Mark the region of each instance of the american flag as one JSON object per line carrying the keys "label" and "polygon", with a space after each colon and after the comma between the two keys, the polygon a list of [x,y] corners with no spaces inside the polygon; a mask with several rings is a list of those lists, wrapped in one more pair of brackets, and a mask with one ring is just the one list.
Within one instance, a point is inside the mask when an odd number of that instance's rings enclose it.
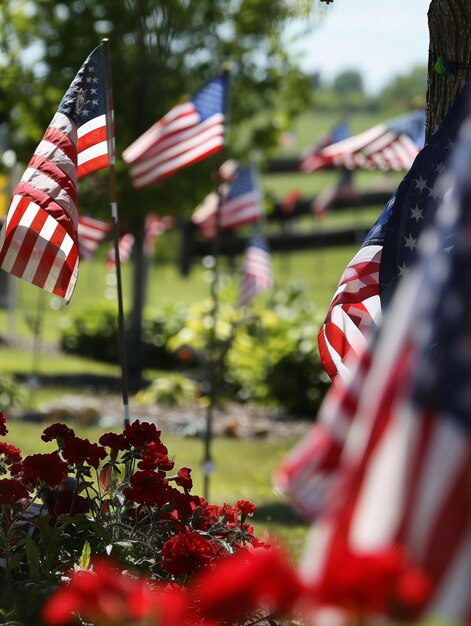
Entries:
{"label": "american flag", "polygon": [[85,260],[91,259],[94,255],[99,245],[111,230],[110,224],[104,222],[87,216],[79,216],[78,221],[78,236],[80,259]]}
{"label": "american flag", "polygon": [[104,95],[105,87],[104,59],[102,46],[98,46],[88,57],[64,96],[54,117],[13,194],[6,219],[0,237],[0,266],[3,270],[68,300],[72,297],[78,273],[79,255],[78,243],[77,178],[109,165]]}
{"label": "american flag", "polygon": [[330,377],[334,378],[338,374],[345,375],[349,368],[349,361],[356,359],[367,344],[371,329],[380,322],[382,313],[399,280],[408,270],[416,255],[417,240],[423,225],[433,217],[442,192],[439,175],[448,168],[448,156],[465,113],[465,95],[463,91],[448,113],[437,131],[420,152],[410,170],[403,180],[373,227],[366,237],[359,251],[350,262],[344,272],[329,306],[325,321],[319,332],[318,338],[319,350],[323,364]]}
{"label": "american flag", "polygon": [[216,220],[219,205],[219,226],[221,230],[231,230],[250,223],[260,221],[263,216],[263,195],[258,180],[258,174],[254,165],[240,167],[232,183],[226,183],[221,185],[218,192],[213,192],[206,197],[202,204],[197,207],[193,213],[192,220],[200,229],[204,236],[212,240],[216,233]]}
{"label": "american flag", "polygon": [[[471,192],[471,124],[469,120],[464,124],[459,144],[453,151],[450,186],[433,222],[424,230],[419,243],[419,258],[396,291],[371,348],[365,352],[349,382],[337,378],[321,410],[320,418],[325,430],[345,444],[339,459],[338,477],[327,492],[328,500],[316,532],[317,540],[307,549],[303,559],[303,574],[322,588],[329,577],[329,586],[341,585],[342,567],[352,555],[361,557],[378,555],[389,549],[405,553],[410,565],[423,571],[430,581],[430,594],[416,618],[433,618],[445,623],[468,623],[471,612],[471,508],[468,503],[471,472],[470,418],[471,330]],[[398,604],[383,607],[384,616],[394,621]],[[366,575],[362,585],[373,589],[378,582]]]}
{"label": "american flag", "polygon": [[144,250],[146,256],[152,256],[158,238],[165,232],[173,227],[175,222],[174,217],[169,215],[163,217],[155,213],[151,213],[146,216],[145,225]]}
{"label": "american flag", "polygon": [[312,172],[323,168],[342,167],[349,169],[360,169],[394,171],[408,170],[424,143],[425,117],[423,110],[416,110],[396,119],[376,125],[370,129],[361,133],[326,146],[305,157],[301,164],[302,172]]}
{"label": "american flag", "polygon": [[[127,233],[118,239],[118,245],[119,259],[120,263],[125,263],[129,261],[134,247],[135,237],[131,233]],[[115,251],[114,244],[112,244],[109,251],[107,259],[106,266],[109,270],[115,267],[116,263]]]}
{"label": "american flag", "polygon": [[239,306],[247,306],[259,292],[270,289],[273,285],[273,275],[272,266],[268,242],[260,232],[256,232],[249,240],[244,256],[239,301]]}
{"label": "american flag", "polygon": [[124,151],[123,158],[130,166],[130,172],[134,187],[139,188],[158,183],[178,171],[202,160],[221,150],[224,145],[224,128],[228,81],[228,73],[224,72],[197,92],[189,99],[177,105],[160,120],[149,129]]}
{"label": "american flag", "polygon": [[311,146],[304,150],[301,156],[299,168],[302,172],[310,172],[320,168],[317,166],[320,153],[326,147],[346,139],[350,137],[351,131],[349,123],[346,121],[342,121],[333,128],[330,132],[323,136]]}

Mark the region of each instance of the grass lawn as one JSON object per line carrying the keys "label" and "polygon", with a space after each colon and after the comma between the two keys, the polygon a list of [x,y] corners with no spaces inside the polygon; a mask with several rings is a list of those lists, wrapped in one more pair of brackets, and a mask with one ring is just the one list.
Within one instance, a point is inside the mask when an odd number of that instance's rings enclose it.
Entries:
{"label": "grass lawn", "polygon": [[[212,503],[221,504],[225,502],[233,504],[239,499],[247,499],[252,501],[258,506],[253,521],[258,537],[266,531],[280,538],[296,559],[300,554],[307,529],[306,525],[301,518],[297,516],[284,497],[274,491],[271,478],[276,468],[294,444],[295,440],[267,441],[240,440],[216,438],[213,443],[212,451],[216,469],[210,480],[209,499]],[[164,435],[163,442],[168,447],[170,456],[174,459],[177,467],[186,466],[192,468],[192,475],[194,482],[193,493],[203,495],[203,476],[200,468],[203,455],[203,444],[201,440]],[[55,444],[42,442],[40,437],[45,425],[26,423],[10,420],[8,424],[9,432],[6,440],[21,448],[25,454],[53,451]],[[77,435],[87,438],[95,443],[105,429],[93,428],[83,428],[73,425]]]}

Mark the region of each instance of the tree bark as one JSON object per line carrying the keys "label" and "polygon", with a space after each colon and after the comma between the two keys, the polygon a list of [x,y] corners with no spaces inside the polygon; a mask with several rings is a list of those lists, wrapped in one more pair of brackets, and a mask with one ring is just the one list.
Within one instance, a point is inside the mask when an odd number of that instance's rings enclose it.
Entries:
{"label": "tree bark", "polygon": [[[454,100],[465,83],[471,67],[471,0],[432,0],[428,11],[429,41],[428,76],[426,106],[426,133],[427,139],[435,131]],[[449,66],[449,70],[439,74],[435,69],[435,65],[439,57],[444,58]]]}

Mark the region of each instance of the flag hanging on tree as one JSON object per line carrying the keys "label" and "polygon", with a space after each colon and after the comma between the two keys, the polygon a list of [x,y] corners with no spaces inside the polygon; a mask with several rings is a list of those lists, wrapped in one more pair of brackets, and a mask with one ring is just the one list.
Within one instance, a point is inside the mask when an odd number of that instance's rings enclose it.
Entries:
{"label": "flag hanging on tree", "polygon": [[228,84],[228,72],[222,74],[203,87],[189,99],[177,105],[160,120],[149,129],[124,151],[123,158],[130,166],[130,172],[134,187],[139,188],[158,183],[173,174],[204,159],[221,150],[224,145],[224,130]]}
{"label": "flag hanging on tree", "polygon": [[111,229],[110,224],[104,222],[87,216],[78,216],[78,236],[80,259],[85,260],[91,259],[94,255],[99,245],[109,233]]}
{"label": "flag hanging on tree", "polygon": [[[471,201],[471,120],[466,121],[457,147],[453,149],[451,175],[444,185],[449,188],[433,222],[420,235],[418,260],[396,290],[382,325],[349,382],[336,378],[319,415],[326,432],[345,444],[338,463],[338,477],[332,484],[313,543],[308,547],[303,560],[304,575],[326,599],[339,592],[344,608],[352,600],[363,599],[362,620],[368,622],[368,614],[394,621],[397,617],[410,623],[431,617],[447,623],[466,623],[471,613],[469,590],[471,583],[471,510],[469,506],[469,486],[471,478],[470,406],[471,354]],[[421,602],[407,606],[408,591],[416,597],[419,571],[427,589],[422,584]],[[303,502],[314,496],[305,479],[294,490]],[[348,586],[343,571],[349,572]]]}
{"label": "flag hanging on tree", "polygon": [[410,170],[401,183],[375,224],[366,237],[359,251],[350,262],[344,272],[330,304],[324,323],[319,331],[318,342],[322,362],[330,377],[334,378],[338,374],[345,375],[349,368],[348,361],[357,358],[367,344],[371,329],[380,322],[382,311],[386,306],[400,278],[407,272],[415,257],[418,236],[424,226],[433,216],[444,191],[438,175],[449,168],[449,155],[465,113],[465,92],[463,91],[450,109],[439,128],[416,158]]}
{"label": "flag hanging on tree", "polygon": [[79,253],[78,242],[77,179],[109,165],[109,157],[106,126],[104,57],[102,46],[98,46],[88,57],[63,97],[58,109],[12,196],[7,216],[0,237],[0,268],[37,286],[69,300],[73,293],[78,273]]}
{"label": "flag hanging on tree", "polygon": [[259,221],[263,218],[263,194],[258,181],[258,175],[255,165],[240,167],[234,175],[232,182],[222,184],[217,192],[211,192],[195,210],[192,216],[192,221],[198,226],[205,237],[212,240],[216,234],[216,224],[217,214],[219,209],[219,229],[224,230],[232,230],[247,224]]}
{"label": "flag hanging on tree", "polygon": [[424,144],[425,124],[425,114],[423,110],[416,110],[396,119],[377,125],[370,129],[351,137],[346,137],[306,153],[301,160],[300,169],[305,172],[311,172],[326,168],[341,167],[348,169],[361,169],[391,171],[401,171],[409,169],[418,153]]}
{"label": "flag hanging on tree", "polygon": [[273,275],[272,266],[268,242],[260,232],[256,232],[249,240],[244,256],[243,263],[239,302],[239,306],[247,306],[259,292],[269,289],[273,286]]}

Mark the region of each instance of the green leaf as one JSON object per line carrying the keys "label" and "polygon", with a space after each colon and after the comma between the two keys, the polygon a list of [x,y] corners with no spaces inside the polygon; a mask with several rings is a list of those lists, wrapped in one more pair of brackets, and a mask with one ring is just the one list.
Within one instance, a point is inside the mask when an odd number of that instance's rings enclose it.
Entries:
{"label": "green leaf", "polygon": [[40,555],[40,551],[38,546],[34,540],[28,535],[25,535],[25,545],[27,560],[28,560],[29,574],[32,579],[38,579],[39,577]]}
{"label": "green leaf", "polygon": [[79,562],[79,567],[82,569],[88,569],[90,565],[91,549],[90,543],[87,541],[85,541],[81,556]]}

